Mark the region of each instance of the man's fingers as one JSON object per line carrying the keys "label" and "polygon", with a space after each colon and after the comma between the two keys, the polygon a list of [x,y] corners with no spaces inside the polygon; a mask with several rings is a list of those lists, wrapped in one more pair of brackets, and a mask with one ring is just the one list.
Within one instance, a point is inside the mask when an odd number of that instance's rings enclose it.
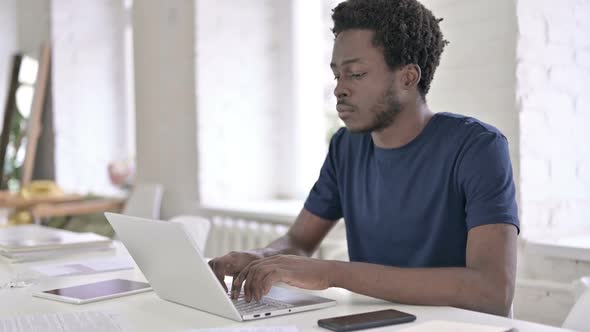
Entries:
{"label": "man's fingers", "polygon": [[[241,253],[233,252],[222,257],[213,259],[208,262],[214,273],[226,292],[228,291],[225,281],[225,276],[230,275],[234,277],[230,288],[231,292],[230,296],[234,299],[238,298],[242,289],[248,302],[254,297],[260,299],[263,294],[262,290],[255,292],[259,283],[269,270],[265,268],[262,275],[253,279],[253,271],[258,271],[266,266],[270,265],[275,266],[278,259],[276,256],[267,258],[250,260],[248,257]],[[252,284],[252,280],[256,281]]]}
{"label": "man's fingers", "polygon": [[[267,266],[259,271],[256,276],[252,281],[251,287],[253,296],[256,301],[260,301],[264,295],[266,295],[272,286],[272,283],[277,279],[281,278],[280,268]],[[268,282],[271,285],[267,285]],[[265,290],[268,288],[268,291]]]}
{"label": "man's fingers", "polygon": [[279,272],[278,270],[274,270],[274,271],[266,275],[262,280],[260,284],[259,291],[257,299],[259,300],[270,292],[271,287],[272,288],[273,284],[281,280],[283,273]]}
{"label": "man's fingers", "polygon": [[262,265],[262,264],[252,267],[249,274],[244,287],[245,296],[247,302],[251,301],[254,297],[258,302],[260,299],[260,289],[262,286],[261,284],[264,277],[270,273],[271,273],[277,268],[276,264],[267,264]]}
{"label": "man's fingers", "polygon": [[231,285],[231,294],[230,294],[232,299],[235,299],[239,297],[239,292],[240,294],[241,287],[236,286],[238,282],[238,278],[239,274],[235,274],[233,277]]}
{"label": "man's fingers", "polygon": [[[260,260],[252,261],[241,270],[237,278],[234,278],[234,282],[232,284],[232,297],[237,299],[240,294],[240,290],[242,289],[242,284],[250,278],[250,273],[254,267],[264,263],[264,260]],[[244,285],[244,296],[247,297],[246,290],[246,285]]]}
{"label": "man's fingers", "polygon": [[211,260],[209,263],[212,268],[214,273],[224,288],[227,293],[228,290],[225,281],[225,275],[233,275],[237,272],[236,270],[236,266],[234,263],[232,258],[227,256]]}
{"label": "man's fingers", "polygon": [[256,261],[252,261],[240,271],[238,275],[234,279],[232,285],[232,298],[237,299],[239,296],[244,280],[246,280],[248,276],[252,266],[255,264],[257,264]]}
{"label": "man's fingers", "polygon": [[225,278],[225,272],[221,264],[219,264],[219,260],[214,259],[208,262],[213,271],[215,275],[221,284],[225,291],[226,293],[228,290],[224,280]]}
{"label": "man's fingers", "polygon": [[252,282],[255,278],[256,275],[261,268],[267,265],[268,260],[261,260],[259,261],[253,262],[247,266],[247,273],[242,276],[240,280],[240,284],[244,282],[243,288],[244,292],[244,295],[246,302],[250,302],[253,296],[252,291]]}
{"label": "man's fingers", "polygon": [[248,273],[248,268],[246,267],[235,277],[234,278],[232,285],[232,293],[231,295],[233,299],[237,299],[238,298],[242,288],[242,284]]}
{"label": "man's fingers", "polygon": [[250,262],[239,274],[237,278],[233,281],[232,287],[236,293],[236,298],[239,294],[240,289],[243,289],[244,297],[247,302],[250,302],[253,297],[255,297],[255,292],[256,286],[260,280],[256,277],[261,269],[265,268],[268,266],[275,266],[278,259],[278,256],[268,257],[269,258],[260,259]]}
{"label": "man's fingers", "polygon": [[224,278],[222,279],[223,278],[218,278],[218,279],[222,286],[225,292],[228,293],[228,289],[226,284],[225,283]]}

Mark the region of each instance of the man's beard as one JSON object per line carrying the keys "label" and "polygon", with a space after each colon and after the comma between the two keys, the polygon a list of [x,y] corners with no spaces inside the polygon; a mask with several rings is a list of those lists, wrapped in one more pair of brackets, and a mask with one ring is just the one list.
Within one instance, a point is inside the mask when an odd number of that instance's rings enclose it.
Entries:
{"label": "man's beard", "polygon": [[354,130],[357,133],[369,133],[374,131],[378,132],[388,127],[394,122],[396,117],[402,110],[402,106],[397,98],[392,88],[385,93],[385,94],[379,102],[371,108],[370,113],[374,114],[373,122],[367,127]]}

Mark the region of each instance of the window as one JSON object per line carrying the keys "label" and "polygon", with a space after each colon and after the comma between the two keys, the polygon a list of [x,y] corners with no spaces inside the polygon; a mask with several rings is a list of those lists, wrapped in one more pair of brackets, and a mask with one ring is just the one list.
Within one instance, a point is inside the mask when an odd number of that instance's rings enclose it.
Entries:
{"label": "window", "polygon": [[287,2],[279,1],[210,2],[197,1],[197,88],[200,179],[200,196],[204,204],[224,204],[229,201],[260,201],[294,199],[303,200],[317,178],[326,153],[329,137],[341,124],[335,111],[335,103],[332,93],[334,84],[329,66],[333,39],[331,32],[330,10],[338,1],[319,1],[296,0]]}

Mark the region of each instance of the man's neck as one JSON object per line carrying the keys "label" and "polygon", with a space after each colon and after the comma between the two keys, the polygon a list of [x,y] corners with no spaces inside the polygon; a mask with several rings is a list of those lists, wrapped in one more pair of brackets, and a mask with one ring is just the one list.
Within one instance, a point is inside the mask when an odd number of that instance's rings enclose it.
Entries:
{"label": "man's neck", "polygon": [[373,131],[371,134],[375,145],[381,148],[399,148],[409,143],[419,135],[426,126],[434,114],[428,107],[426,103],[420,103],[414,107],[408,107],[397,114],[392,124],[389,126],[379,131]]}

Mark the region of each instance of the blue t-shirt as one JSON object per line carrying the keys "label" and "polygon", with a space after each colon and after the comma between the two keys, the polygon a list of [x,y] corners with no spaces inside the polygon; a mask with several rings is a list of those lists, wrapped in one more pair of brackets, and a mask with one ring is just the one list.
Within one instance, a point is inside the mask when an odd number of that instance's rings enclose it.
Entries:
{"label": "blue t-shirt", "polygon": [[447,113],[437,113],[414,140],[400,148],[385,149],[375,146],[369,133],[351,133],[342,127],[332,138],[328,153],[318,179],[305,202],[305,208],[315,215],[332,221],[343,217],[346,223],[350,261],[364,262],[401,267],[465,267],[467,234],[470,229],[485,224],[507,223],[519,227],[514,183],[507,139],[499,130],[473,118]]}

